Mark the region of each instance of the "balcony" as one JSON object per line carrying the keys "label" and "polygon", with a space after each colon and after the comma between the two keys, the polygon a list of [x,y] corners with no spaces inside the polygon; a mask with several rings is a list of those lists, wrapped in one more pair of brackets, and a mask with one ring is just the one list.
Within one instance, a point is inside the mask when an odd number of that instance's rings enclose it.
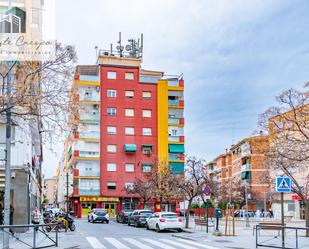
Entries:
{"label": "balcony", "polygon": [[79,101],[96,101],[96,102],[100,101],[100,94],[98,93],[91,93],[93,94],[89,94],[79,95]]}
{"label": "balcony", "polygon": [[95,170],[90,171],[80,170],[79,173],[80,171],[79,176],[89,177],[87,176],[95,176],[99,177],[100,176],[100,172],[97,170],[93,171]]}
{"label": "balcony", "polygon": [[79,75],[79,79],[80,81],[95,82],[100,82],[100,77],[96,75]]}
{"label": "balcony", "polygon": [[184,124],[184,118],[168,118],[168,124],[185,125]]}
{"label": "balcony", "polygon": [[74,134],[74,138],[77,139],[100,139],[100,135],[99,132],[75,132]]}
{"label": "balcony", "polygon": [[171,169],[170,169],[172,173],[177,174],[183,174],[184,172],[184,163],[182,162],[170,162],[169,165]]}
{"label": "balcony", "polygon": [[79,189],[79,195],[100,195],[100,190],[98,189]]}
{"label": "balcony", "polygon": [[99,152],[91,151],[79,151],[79,157],[99,157],[100,155],[100,153]]}
{"label": "balcony", "polygon": [[169,160],[184,160],[184,154],[174,153],[169,153]]}
{"label": "balcony", "polygon": [[184,100],[173,100],[169,99],[168,102],[168,106],[171,106],[172,107],[176,106],[179,107],[177,106],[184,107]]}
{"label": "balcony", "polygon": [[184,136],[169,136],[168,138],[168,142],[173,142],[171,143],[176,142],[179,143],[177,142],[184,143]]}
{"label": "balcony", "polygon": [[177,80],[179,79],[169,79],[168,82],[168,86],[175,87],[179,87],[180,85],[179,81]]}
{"label": "balcony", "polygon": [[80,114],[80,120],[83,121],[100,121],[99,113],[94,113],[96,114]]}

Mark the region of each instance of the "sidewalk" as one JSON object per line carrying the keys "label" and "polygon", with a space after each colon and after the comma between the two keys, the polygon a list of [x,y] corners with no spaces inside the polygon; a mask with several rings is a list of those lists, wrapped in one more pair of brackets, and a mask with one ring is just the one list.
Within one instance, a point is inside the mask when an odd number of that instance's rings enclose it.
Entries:
{"label": "sidewalk", "polygon": [[[225,230],[225,223],[221,220],[219,227],[219,229],[223,236],[215,236],[213,233],[215,229],[214,226],[215,223],[210,222],[210,226],[206,234],[206,226],[195,225],[191,219],[191,223],[189,228],[184,230],[184,232],[180,234],[175,234],[172,236],[176,237],[199,242],[203,241],[209,245],[209,241],[214,248],[226,248],[249,249],[256,248],[256,237],[253,233],[253,228],[259,221],[250,221],[250,227],[248,228],[245,227],[245,222],[246,221],[242,220],[235,222],[235,236],[224,236]],[[281,246],[281,236],[278,236],[278,231],[271,231],[261,231],[258,236],[259,242],[279,246]],[[286,234],[286,246],[292,247],[296,248],[295,235],[295,231],[287,230],[285,234]],[[302,231],[298,240],[299,248],[305,248],[309,249],[309,238],[305,237]],[[290,226],[296,227],[296,224],[300,225],[304,222],[299,222],[295,221],[288,224]],[[232,225],[227,229],[227,234],[232,234]]]}

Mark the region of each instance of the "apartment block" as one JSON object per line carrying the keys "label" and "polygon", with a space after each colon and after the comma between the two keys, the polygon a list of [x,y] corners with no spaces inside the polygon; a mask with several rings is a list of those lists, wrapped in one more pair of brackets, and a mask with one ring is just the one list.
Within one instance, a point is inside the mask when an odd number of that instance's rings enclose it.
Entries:
{"label": "apartment block", "polygon": [[[86,216],[91,208],[104,208],[112,216],[122,209],[141,208],[142,202],[137,196],[127,194],[124,189],[133,185],[136,178],[145,180],[149,172],[157,165],[168,164],[174,174],[184,174],[184,148],[185,144],[184,135],[184,81],[182,75],[168,76],[160,71],[141,69],[142,59],[139,48],[138,52],[107,51],[99,50],[97,65],[89,66],[77,66],[72,91],[74,100],[79,102],[78,113],[75,123],[68,146],[68,154],[69,166],[73,171],[73,193],[70,204],[78,217]],[[163,205],[163,210],[176,210],[176,203]],[[152,200],[146,205],[155,210],[159,207],[156,200]]]}

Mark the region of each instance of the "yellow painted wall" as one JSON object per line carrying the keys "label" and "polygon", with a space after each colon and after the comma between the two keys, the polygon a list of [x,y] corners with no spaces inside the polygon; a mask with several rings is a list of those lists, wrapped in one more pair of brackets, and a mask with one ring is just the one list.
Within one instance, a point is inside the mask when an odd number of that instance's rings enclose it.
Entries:
{"label": "yellow painted wall", "polygon": [[168,162],[168,81],[166,80],[159,80],[158,83],[157,99],[158,121],[158,160],[160,166],[162,164],[160,163]]}

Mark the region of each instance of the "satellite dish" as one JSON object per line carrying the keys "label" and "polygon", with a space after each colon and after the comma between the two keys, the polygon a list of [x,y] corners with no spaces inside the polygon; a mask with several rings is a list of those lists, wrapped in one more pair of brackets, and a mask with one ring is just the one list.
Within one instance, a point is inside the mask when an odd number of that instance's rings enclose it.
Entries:
{"label": "satellite dish", "polygon": [[130,46],[129,44],[125,46],[126,51],[131,51],[132,49],[131,44]]}
{"label": "satellite dish", "polygon": [[123,50],[125,48],[122,46],[117,46],[116,49],[119,50]]}

